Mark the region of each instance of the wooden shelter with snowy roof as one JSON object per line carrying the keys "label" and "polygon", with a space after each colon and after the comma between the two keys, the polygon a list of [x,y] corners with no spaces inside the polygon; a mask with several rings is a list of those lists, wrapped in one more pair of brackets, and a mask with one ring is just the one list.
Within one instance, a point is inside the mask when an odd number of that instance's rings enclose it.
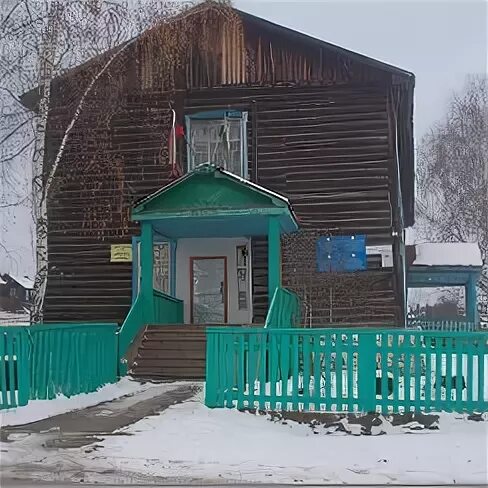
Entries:
{"label": "wooden shelter with snowy roof", "polygon": [[478,323],[477,298],[476,286],[481,274],[483,262],[480,249],[477,243],[421,243],[406,247],[406,254],[408,266],[407,279],[407,288],[436,288],[458,286],[464,287],[466,322]]}

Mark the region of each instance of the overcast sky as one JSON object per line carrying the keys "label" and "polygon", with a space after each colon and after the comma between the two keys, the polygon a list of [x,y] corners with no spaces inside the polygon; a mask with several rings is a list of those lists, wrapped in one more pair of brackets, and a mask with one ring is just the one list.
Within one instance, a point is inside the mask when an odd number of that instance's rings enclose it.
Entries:
{"label": "overcast sky", "polygon": [[[418,141],[434,122],[440,119],[445,111],[451,92],[462,88],[467,74],[487,72],[487,43],[488,4],[482,0],[441,1],[393,0],[378,1],[362,0],[320,0],[314,1],[234,0],[234,5],[240,9],[313,36],[411,71],[416,75],[415,108],[415,134]],[[0,272],[11,270],[18,274],[32,273],[33,267],[32,257],[25,246],[30,240],[27,226],[28,211],[15,215],[15,221],[8,217],[10,230],[7,236],[0,236],[0,240],[23,255],[23,259],[17,254],[15,264],[6,260],[0,249]],[[0,221],[7,216],[0,214]]]}
{"label": "overcast sky", "polygon": [[356,0],[279,1],[275,0],[233,0],[237,8],[277,23],[413,72],[416,76],[415,105],[415,130],[417,138],[421,137],[435,121],[442,117],[451,92],[463,86],[467,73],[487,73],[487,43],[488,3],[483,0],[472,1],[468,0],[449,1],[431,0],[386,0],[382,1]]}

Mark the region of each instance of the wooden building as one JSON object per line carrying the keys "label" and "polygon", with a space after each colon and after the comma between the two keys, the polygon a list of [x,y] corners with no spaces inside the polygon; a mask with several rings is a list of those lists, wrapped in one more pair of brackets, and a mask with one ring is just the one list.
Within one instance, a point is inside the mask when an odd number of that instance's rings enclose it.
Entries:
{"label": "wooden building", "polygon": [[0,312],[2,311],[11,313],[20,312],[25,312],[29,310],[31,302],[33,290],[33,281],[26,277],[18,277],[8,273],[4,274],[0,274]]}
{"label": "wooden building", "polygon": [[[405,296],[404,229],[414,223],[413,75],[401,69],[308,36],[226,6],[206,2],[53,80],[46,146],[45,167],[48,171],[87,86],[97,77],[70,132],[48,199],[49,268],[44,321],[124,321],[139,289],[139,222],[131,219],[131,209],[146,196],[156,192],[203,163],[212,163],[254,184],[289,201],[301,231],[282,240],[282,283],[298,293],[305,307],[304,320],[311,325],[338,323],[403,325]],[[230,297],[228,287],[223,299],[230,311],[234,300],[236,312],[222,321],[263,323],[269,306],[267,237],[242,234],[226,248],[214,251],[227,257],[224,282],[238,283],[238,276],[247,276],[245,284]],[[367,236],[368,269],[351,273],[319,273],[315,268],[315,246],[318,236]],[[189,279],[187,268],[196,251],[154,234],[154,288],[188,301],[188,287],[178,284]],[[35,111],[39,99],[36,89],[22,96],[23,103]],[[113,258],[113,254],[132,245],[132,262]],[[186,263],[178,267],[178,253],[185,253]],[[389,261],[381,258],[378,246],[393,258]]]}

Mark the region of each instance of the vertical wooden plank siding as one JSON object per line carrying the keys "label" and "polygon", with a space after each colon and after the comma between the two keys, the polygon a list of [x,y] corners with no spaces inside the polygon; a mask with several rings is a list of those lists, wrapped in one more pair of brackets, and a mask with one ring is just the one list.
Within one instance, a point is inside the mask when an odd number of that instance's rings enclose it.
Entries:
{"label": "vertical wooden plank siding", "polygon": [[[479,412],[488,411],[487,385],[488,353],[488,333],[436,332],[352,329],[249,329],[223,327],[208,329],[208,353],[215,358],[206,360],[208,365],[218,362],[219,368],[207,369],[207,405],[246,408],[254,408],[256,398],[260,409],[304,411],[380,412],[384,414],[394,413],[432,411]],[[215,401],[220,392],[224,392],[224,401]],[[259,386],[257,399],[255,395],[256,380]]]}

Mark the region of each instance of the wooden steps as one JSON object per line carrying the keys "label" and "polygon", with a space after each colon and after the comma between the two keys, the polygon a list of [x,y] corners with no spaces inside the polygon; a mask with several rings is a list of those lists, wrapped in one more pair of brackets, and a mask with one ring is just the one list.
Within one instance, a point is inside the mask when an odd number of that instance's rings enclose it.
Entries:
{"label": "wooden steps", "polygon": [[205,380],[205,357],[206,345],[205,326],[195,325],[148,325],[143,333],[138,347],[138,351],[130,370],[131,375],[138,378],[153,379]]}

